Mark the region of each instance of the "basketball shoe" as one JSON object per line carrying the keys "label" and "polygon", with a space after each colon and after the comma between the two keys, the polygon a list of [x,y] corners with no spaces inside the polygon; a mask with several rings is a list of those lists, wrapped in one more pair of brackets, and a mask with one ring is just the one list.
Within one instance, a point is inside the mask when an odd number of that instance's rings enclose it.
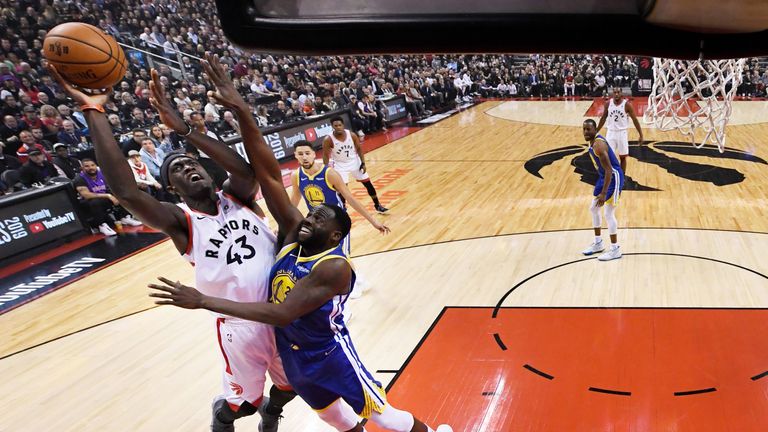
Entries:
{"label": "basketball shoe", "polygon": [[595,240],[591,245],[582,251],[582,254],[588,256],[601,252],[605,250],[604,242],[600,238],[599,241]]}
{"label": "basketball shoe", "polygon": [[269,398],[265,396],[262,401],[258,409],[261,419],[258,425],[258,432],[277,432],[280,419],[283,416],[279,415],[273,415],[266,412],[266,408],[269,402]]}
{"label": "basketball shoe", "polygon": [[607,261],[621,258],[622,254],[619,245],[611,245],[608,251],[602,254],[598,258],[598,260],[603,261]]}
{"label": "basketball shoe", "polygon": [[453,429],[448,425],[443,424],[438,426],[435,432],[453,432]]}

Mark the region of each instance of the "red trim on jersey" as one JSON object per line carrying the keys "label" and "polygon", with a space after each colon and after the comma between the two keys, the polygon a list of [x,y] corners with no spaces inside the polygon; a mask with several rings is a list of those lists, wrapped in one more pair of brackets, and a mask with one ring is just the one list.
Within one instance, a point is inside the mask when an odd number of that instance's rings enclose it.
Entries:
{"label": "red trim on jersey", "polygon": [[186,249],[184,254],[187,255],[191,252],[193,245],[193,227],[191,217],[188,212],[184,211],[185,216],[188,224],[188,241]]}
{"label": "red trim on jersey", "polygon": [[282,391],[293,391],[293,388],[290,386],[281,386],[274,384],[273,384],[275,387]]}
{"label": "red trim on jersey", "polygon": [[229,363],[228,358],[224,350],[222,343],[221,332],[220,328],[222,323],[226,320],[223,318],[217,318],[216,324],[217,328],[217,333],[218,343],[225,362],[226,367],[225,371],[232,376],[231,368]]}

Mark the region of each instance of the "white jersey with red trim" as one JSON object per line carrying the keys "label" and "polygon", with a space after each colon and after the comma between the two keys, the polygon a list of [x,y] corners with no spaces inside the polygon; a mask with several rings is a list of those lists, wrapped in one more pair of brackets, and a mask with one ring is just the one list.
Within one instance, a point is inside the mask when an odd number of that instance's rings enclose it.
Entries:
{"label": "white jersey with red trim", "polygon": [[618,131],[627,130],[629,125],[628,121],[629,117],[626,111],[626,106],[627,100],[623,99],[619,104],[615,104],[612,97],[609,102],[606,127],[610,131]]}
{"label": "white jersey with red trim", "polygon": [[203,294],[241,302],[267,302],[269,295],[269,286],[268,281],[271,268],[275,260],[276,238],[266,223],[248,207],[244,206],[233,197],[219,190],[218,195],[217,215],[211,215],[195,211],[184,203],[178,204],[186,213],[190,231],[188,248],[183,257],[195,266],[196,288]]}
{"label": "white jersey with red trim", "polygon": [[360,159],[355,147],[353,139],[350,131],[345,129],[345,138],[343,141],[336,138],[334,134],[330,135],[333,145],[331,152],[331,156],[334,168],[339,167],[343,170],[346,170],[359,167]]}

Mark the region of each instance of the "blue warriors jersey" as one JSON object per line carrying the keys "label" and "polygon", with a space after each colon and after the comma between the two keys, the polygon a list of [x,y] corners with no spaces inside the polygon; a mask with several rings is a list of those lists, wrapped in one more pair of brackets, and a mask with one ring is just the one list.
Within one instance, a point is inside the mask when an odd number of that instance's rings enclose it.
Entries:
{"label": "blue warriors jersey", "polygon": [[327,177],[328,166],[323,166],[322,170],[311,176],[305,172],[301,166],[296,173],[298,177],[298,186],[308,208],[311,210],[322,204],[334,205],[344,209],[344,205],[340,196],[330,183]]}
{"label": "blue warriors jersey", "polygon": [[[343,319],[343,311],[349,294],[335,296],[317,309],[297,319],[285,327],[275,329],[276,343],[288,381],[299,396],[315,410],[322,411],[339,399],[344,399],[360,417],[368,418],[375,412],[382,413],[386,404],[386,395],[382,386],[363,365],[357,353]],[[273,267],[270,278],[272,291],[270,302],[279,304],[289,296],[299,280],[308,275],[317,264],[332,259],[341,259],[350,262],[341,245],[310,257],[299,257],[300,246],[294,243],[286,246],[281,250]],[[356,277],[352,270],[350,290]],[[303,286],[298,289],[314,289],[310,286]]]}
{"label": "blue warriors jersey", "polygon": [[[614,152],[608,144],[606,139],[601,135],[597,135],[596,140],[601,140],[606,143],[607,150],[612,172],[612,179],[607,191],[606,198],[611,199],[614,205],[618,205],[618,200],[622,189],[624,185],[624,174],[621,168],[620,163]],[[598,195],[602,192],[605,179],[605,168],[603,167],[599,158],[594,151],[593,145],[590,145],[588,151],[590,158],[595,166],[599,176],[593,192],[594,197]]]}

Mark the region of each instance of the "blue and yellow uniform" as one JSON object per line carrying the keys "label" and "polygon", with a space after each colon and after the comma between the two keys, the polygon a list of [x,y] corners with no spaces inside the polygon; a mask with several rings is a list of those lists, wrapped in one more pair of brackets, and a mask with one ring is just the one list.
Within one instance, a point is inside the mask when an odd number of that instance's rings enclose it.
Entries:
{"label": "blue and yellow uniform", "polygon": [[297,183],[302,196],[308,208],[311,210],[322,204],[334,205],[341,208],[345,208],[344,204],[339,194],[330,183],[327,177],[328,166],[324,166],[321,170],[313,175],[307,174],[301,166],[296,172],[298,179]]}
{"label": "blue and yellow uniform", "polygon": [[[343,313],[349,294],[335,296],[319,308],[301,317],[283,328],[275,328],[276,344],[282,360],[287,379],[298,395],[315,410],[322,411],[340,398],[349,404],[359,416],[367,418],[374,412],[382,412],[386,404],[386,396],[382,386],[364,367],[354,347],[344,322]],[[278,255],[270,275],[271,291],[270,302],[277,303],[284,301],[299,280],[309,274],[317,264],[330,259],[343,259],[349,263],[349,259],[341,244],[320,254],[308,257],[299,257],[300,247],[296,242],[284,247]],[[355,282],[355,275],[353,270],[349,289]]]}
{"label": "blue and yellow uniform", "polygon": [[[322,204],[333,205],[346,210],[346,206],[341,196],[335,189],[330,182],[327,175],[329,167],[324,165],[322,169],[313,175],[309,175],[304,171],[303,167],[299,167],[295,174],[298,179],[297,183],[300,192],[309,210],[311,210]],[[351,255],[351,242],[350,233],[343,239],[344,251],[347,255]]]}
{"label": "blue and yellow uniform", "polygon": [[[606,202],[611,202],[614,206],[618,204],[619,199],[624,183],[624,174],[622,170],[618,159],[605,138],[601,135],[597,135],[596,140],[602,140],[606,145],[613,175],[606,194]],[[605,170],[601,163],[599,158],[595,153],[592,145],[590,145],[588,152],[593,163],[594,164],[599,176],[593,191],[593,196],[598,196],[602,191],[605,178]]]}

